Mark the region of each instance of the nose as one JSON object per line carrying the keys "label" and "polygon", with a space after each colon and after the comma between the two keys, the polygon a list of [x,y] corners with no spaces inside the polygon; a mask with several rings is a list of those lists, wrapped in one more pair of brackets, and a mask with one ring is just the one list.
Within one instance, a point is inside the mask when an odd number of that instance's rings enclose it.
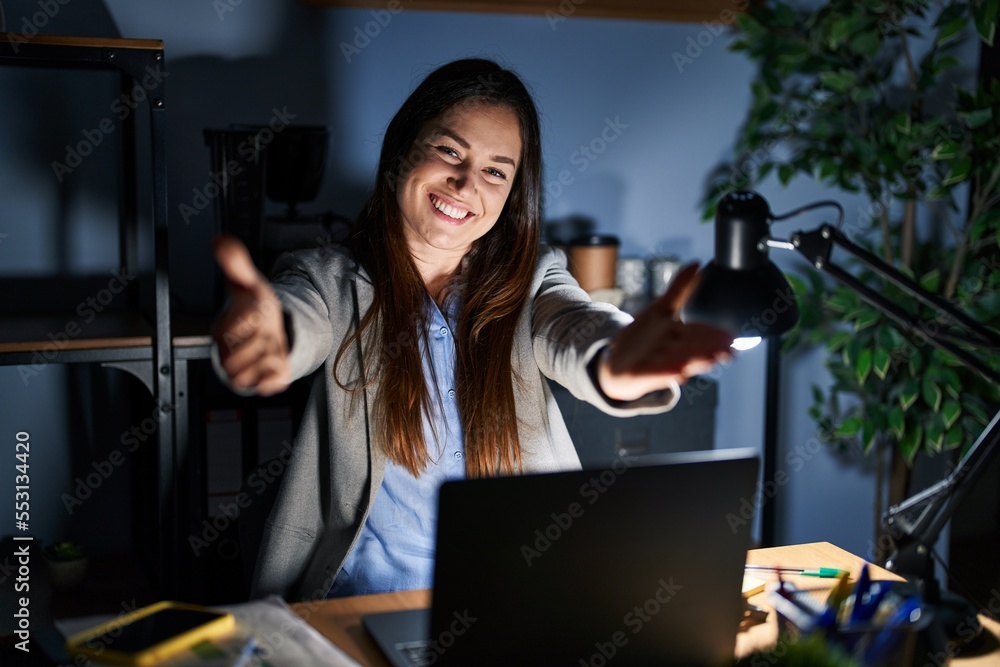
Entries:
{"label": "nose", "polygon": [[460,164],[455,166],[451,174],[447,180],[449,186],[456,192],[462,193],[465,190],[474,190],[472,175],[469,167],[465,164]]}

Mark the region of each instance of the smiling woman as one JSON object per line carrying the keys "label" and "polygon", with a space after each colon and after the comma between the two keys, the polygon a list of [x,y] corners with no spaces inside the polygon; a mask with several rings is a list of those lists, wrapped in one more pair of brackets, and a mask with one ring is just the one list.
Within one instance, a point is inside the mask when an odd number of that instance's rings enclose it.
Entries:
{"label": "smiling woman", "polygon": [[675,317],[694,276],[693,267],[681,272],[670,290],[635,320],[608,304],[593,303],[568,272],[563,252],[539,247],[541,158],[538,117],[534,102],[518,76],[490,61],[474,59],[449,63],[432,72],[411,94],[386,128],[375,185],[346,244],[299,252],[279,260],[271,284],[255,270],[244,247],[231,238],[220,239],[215,254],[231,286],[231,299],[216,328],[216,370],[236,389],[266,394],[283,390],[292,380],[314,373],[313,388],[276,503],[269,519],[254,575],[253,595],[280,594],[291,600],[429,587],[433,568],[437,489],[444,480],[467,476],[496,476],[580,467],[579,459],[546,380],[551,379],[608,413],[622,416],[669,410],[679,398],[679,383],[728,355],[729,334],[700,325],[684,325]]}
{"label": "smiling woman", "polygon": [[410,252],[431,296],[441,305],[445,286],[474,242],[490,231],[496,223],[505,205],[516,171],[515,156],[521,156],[521,142],[518,117],[509,108],[478,102],[458,104],[425,125],[415,143],[425,156],[404,178],[397,192],[397,202],[402,213],[404,234]]}

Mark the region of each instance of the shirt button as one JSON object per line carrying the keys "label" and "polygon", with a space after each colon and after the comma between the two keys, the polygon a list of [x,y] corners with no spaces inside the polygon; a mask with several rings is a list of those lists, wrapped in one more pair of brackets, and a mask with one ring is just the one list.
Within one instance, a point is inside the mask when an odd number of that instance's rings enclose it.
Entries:
{"label": "shirt button", "polygon": [[447,327],[442,326],[439,331],[442,336],[446,336],[449,332]]}
{"label": "shirt button", "polygon": [[455,390],[454,389],[450,389],[449,391],[448,389],[448,396],[452,398],[454,398],[456,394]]}
{"label": "shirt button", "polygon": [[460,451],[456,451],[455,453],[454,451],[454,458],[457,460],[461,460],[463,455],[462,454]]}

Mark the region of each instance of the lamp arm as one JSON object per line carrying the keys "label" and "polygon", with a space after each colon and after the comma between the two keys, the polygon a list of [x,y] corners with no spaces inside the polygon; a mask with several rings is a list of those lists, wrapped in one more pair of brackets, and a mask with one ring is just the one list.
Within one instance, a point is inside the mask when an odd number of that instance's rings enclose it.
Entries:
{"label": "lamp arm", "polygon": [[[797,232],[791,236],[791,244],[818,269],[831,275],[855,291],[874,307],[891,319],[906,333],[921,333],[936,347],[952,354],[970,368],[992,383],[1000,384],[1000,375],[976,356],[956,344],[956,338],[978,347],[1000,348],[1000,335],[984,326],[940,297],[927,291],[917,283],[872,253],[848,240],[840,231],[829,225],[822,225],[817,231]],[[937,324],[922,321],[864,283],[832,261],[830,256],[834,246],[842,248],[860,260],[863,265],[935,311],[965,328],[965,336],[957,336],[950,332],[940,332]]]}
{"label": "lamp arm", "polygon": [[883,516],[884,524],[891,535],[898,535],[897,544],[907,541],[899,538],[905,536],[919,548],[929,549],[968,491],[1000,451],[1000,412],[999,410],[966,455],[949,475],[940,482],[888,509]]}
{"label": "lamp arm", "polygon": [[[829,225],[823,225],[817,230],[792,234],[791,244],[819,270],[826,272],[855,291],[870,304],[895,322],[904,332],[923,334],[932,345],[950,353],[991,383],[1000,384],[1000,375],[979,358],[957,344],[958,339],[978,347],[1000,348],[1000,336],[938,296],[928,292],[917,283],[872,253],[848,240],[840,231]],[[934,575],[929,553],[941,530],[954,513],[961,500],[1000,450],[1000,413],[999,411],[954,470],[941,482],[889,508],[881,518],[898,549],[899,571],[926,578]],[[849,252],[866,267],[943,316],[965,328],[961,335],[938,331],[937,324],[922,321],[861,281],[830,259],[834,245]]]}

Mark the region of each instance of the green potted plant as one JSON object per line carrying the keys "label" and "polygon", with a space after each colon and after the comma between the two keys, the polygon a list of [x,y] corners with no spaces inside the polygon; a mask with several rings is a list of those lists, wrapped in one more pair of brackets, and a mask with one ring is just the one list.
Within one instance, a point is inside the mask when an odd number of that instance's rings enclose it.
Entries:
{"label": "green potted plant", "polygon": [[88,561],[85,551],[79,544],[68,541],[63,541],[50,544],[42,551],[47,567],[52,585],[55,590],[68,590],[78,585],[86,576]]}
{"label": "green potted plant", "polygon": [[[805,10],[782,0],[765,0],[739,17],[732,49],[743,52],[760,67],[752,85],[752,104],[735,143],[735,159],[713,172],[705,200],[706,219],[714,213],[715,202],[728,191],[753,188],[770,176],[786,187],[795,177],[810,177],[827,186],[863,195],[869,205],[848,219],[845,230],[852,239],[984,324],[996,326],[1000,317],[1000,82],[971,82],[975,74],[955,56],[956,48],[974,38],[991,45],[996,35],[998,0],[958,2],[911,1],[859,3],[837,0]],[[889,460],[889,503],[907,497],[913,461],[920,452],[931,455],[972,445],[1000,403],[1000,391],[949,355],[903,336],[892,323],[848,288],[809,270],[790,278],[800,303],[800,325],[785,338],[785,350],[802,345],[823,345],[833,384],[828,388],[814,387],[812,413],[823,440],[837,447],[855,447]],[[914,313],[917,307],[892,286],[859,268],[858,277]],[[877,482],[881,489],[886,471],[877,465]],[[881,495],[876,493],[876,517],[882,514]]]}

